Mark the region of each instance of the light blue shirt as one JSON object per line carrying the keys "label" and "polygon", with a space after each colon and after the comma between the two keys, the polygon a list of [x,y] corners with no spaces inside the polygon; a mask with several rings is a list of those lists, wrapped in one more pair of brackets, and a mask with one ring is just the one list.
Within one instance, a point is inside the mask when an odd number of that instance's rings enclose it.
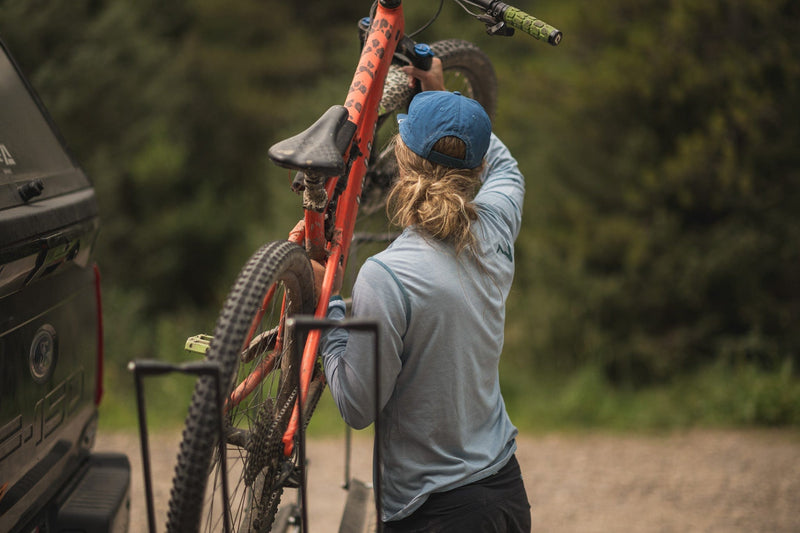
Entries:
{"label": "light blue shirt", "polygon": [[[498,365],[504,342],[505,303],[514,277],[513,245],[520,229],[525,182],[512,155],[493,133],[487,156],[482,186],[474,201],[478,209],[478,220],[473,223],[473,231],[478,241],[478,261],[466,251],[457,257],[452,245],[426,238],[412,227],[405,230],[386,250],[368,259],[360,270],[353,289],[353,317],[375,319],[380,326],[380,377],[381,433],[376,437],[382,458],[381,471],[383,498],[383,521],[398,520],[412,514],[432,493],[446,491],[486,478],[501,469],[515,452],[517,431],[509,419],[500,390]],[[374,341],[368,333],[332,329],[323,343],[323,363],[330,390],[346,423],[360,430],[374,421]],[[344,302],[333,300],[327,312],[331,319],[345,318]]]}

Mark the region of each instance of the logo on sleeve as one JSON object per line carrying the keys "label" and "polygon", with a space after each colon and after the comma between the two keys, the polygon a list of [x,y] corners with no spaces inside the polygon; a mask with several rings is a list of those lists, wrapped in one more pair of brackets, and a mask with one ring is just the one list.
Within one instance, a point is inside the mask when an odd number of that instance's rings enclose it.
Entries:
{"label": "logo on sleeve", "polygon": [[[509,261],[513,263],[512,249],[509,243],[505,242],[506,243],[498,243],[496,251],[506,257]],[[504,249],[503,244],[506,244]]]}

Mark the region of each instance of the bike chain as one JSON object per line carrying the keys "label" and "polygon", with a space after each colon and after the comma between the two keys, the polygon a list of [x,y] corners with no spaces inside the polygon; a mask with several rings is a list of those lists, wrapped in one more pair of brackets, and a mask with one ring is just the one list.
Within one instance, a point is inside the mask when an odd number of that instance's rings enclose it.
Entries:
{"label": "bike chain", "polygon": [[[283,444],[282,439],[284,430],[293,410],[298,391],[294,389],[275,416],[266,432],[258,431],[249,445],[247,471],[245,475],[245,484],[252,484],[257,476],[262,475],[264,479],[262,492],[258,498],[257,506],[258,510],[253,525],[255,532],[267,529],[272,523],[280,494],[281,485],[275,482],[281,477],[283,452]],[[261,427],[267,422],[263,421]]]}

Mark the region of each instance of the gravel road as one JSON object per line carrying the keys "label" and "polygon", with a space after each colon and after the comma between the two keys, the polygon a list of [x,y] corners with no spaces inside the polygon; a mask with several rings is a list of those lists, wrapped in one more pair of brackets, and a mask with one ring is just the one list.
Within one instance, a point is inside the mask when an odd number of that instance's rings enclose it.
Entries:
{"label": "gravel road", "polygon": [[[519,439],[518,455],[531,504],[535,532],[599,533],[614,532],[646,533],[683,532],[756,533],[800,532],[800,433],[789,431],[694,431],[658,436],[600,434],[524,436]],[[341,488],[344,478],[344,438],[312,440],[308,443],[309,471],[309,533],[337,533],[347,493]],[[97,451],[120,451],[129,454],[133,467],[131,533],[146,532],[147,524],[140,451],[137,434],[100,432],[96,446]],[[163,531],[179,432],[151,434],[155,502],[158,530]],[[371,440],[357,434],[353,446],[352,477],[369,482],[371,478]]]}

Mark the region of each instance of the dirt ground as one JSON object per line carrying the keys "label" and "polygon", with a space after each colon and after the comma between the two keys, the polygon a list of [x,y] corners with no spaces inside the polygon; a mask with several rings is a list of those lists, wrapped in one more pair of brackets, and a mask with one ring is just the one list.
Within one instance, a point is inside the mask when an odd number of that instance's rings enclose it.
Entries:
{"label": "dirt ground", "polygon": [[[618,435],[605,434],[524,436],[519,439],[518,455],[532,508],[534,531],[581,533],[629,532],[633,533],[692,532],[800,532],[800,433],[783,431],[716,431],[698,430],[664,436]],[[347,493],[343,488],[345,447],[344,438],[309,441],[308,533],[337,533]],[[128,454],[133,466],[131,532],[147,532],[146,508],[139,442],[136,433],[100,433],[96,447],[97,451],[120,451]],[[157,531],[163,531],[179,434],[151,434]],[[358,435],[354,440],[351,471],[354,478],[371,481],[371,440]],[[289,493],[284,500],[296,498]]]}

